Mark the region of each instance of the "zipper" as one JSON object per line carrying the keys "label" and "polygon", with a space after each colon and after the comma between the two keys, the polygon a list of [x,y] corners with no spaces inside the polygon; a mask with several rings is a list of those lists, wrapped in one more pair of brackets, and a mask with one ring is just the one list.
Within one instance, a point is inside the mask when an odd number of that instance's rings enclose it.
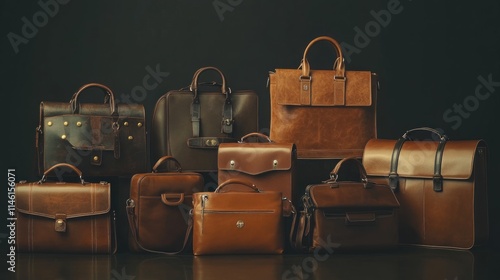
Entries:
{"label": "zipper", "polygon": [[208,201],[208,195],[205,194],[201,196],[201,205],[202,209],[200,210],[202,210],[201,217],[201,231],[203,234],[204,217],[206,202],[207,199]]}

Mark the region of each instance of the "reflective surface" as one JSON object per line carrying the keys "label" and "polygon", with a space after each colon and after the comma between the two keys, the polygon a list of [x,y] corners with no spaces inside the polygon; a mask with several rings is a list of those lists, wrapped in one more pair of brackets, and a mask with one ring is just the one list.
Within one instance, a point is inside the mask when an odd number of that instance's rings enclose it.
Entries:
{"label": "reflective surface", "polygon": [[499,279],[500,271],[500,252],[487,249],[475,249],[471,251],[459,251],[406,247],[388,252],[358,253],[338,253],[267,255],[245,255],[203,256],[181,255],[173,256],[145,254],[120,253],[112,256],[100,255],[17,254],[16,273],[7,273],[1,279],[111,279],[122,280],[145,279],[256,279],[264,280],[271,279],[444,279],[451,280],[460,279]]}

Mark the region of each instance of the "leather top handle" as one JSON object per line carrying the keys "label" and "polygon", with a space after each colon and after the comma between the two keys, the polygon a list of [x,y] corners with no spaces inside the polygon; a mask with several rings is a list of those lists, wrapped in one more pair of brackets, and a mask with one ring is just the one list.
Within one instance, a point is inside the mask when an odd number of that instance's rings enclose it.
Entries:
{"label": "leather top handle", "polygon": [[158,160],[153,167],[152,170],[153,173],[157,173],[158,171],[158,167],[163,163],[169,161],[173,161],[176,166],[176,172],[182,172],[182,169],[180,163],[174,157],[170,156],[164,156],[159,159]]}
{"label": "leather top handle", "polygon": [[336,183],[338,178],[339,173],[342,167],[346,163],[351,163],[349,162],[355,163],[358,169],[361,181],[362,182],[366,184],[367,182],[368,184],[367,174],[365,169],[361,162],[356,158],[354,157],[346,157],[348,158],[344,158],[338,162],[334,168],[330,173],[330,180],[325,181],[325,183]]}
{"label": "leather top handle", "polygon": [[212,70],[218,72],[221,78],[222,83],[221,90],[222,94],[226,95],[227,96],[230,91],[231,90],[228,91],[226,84],[226,80],[224,75],[218,68],[210,66],[206,67],[203,67],[199,69],[194,73],[190,87],[190,90],[194,92],[195,94],[195,99],[197,96],[197,91],[199,75],[204,72],[207,71]]}
{"label": "leather top handle", "polygon": [[82,184],[82,185],[86,183],[85,182],[82,177],[83,175],[81,171],[75,166],[71,164],[65,163],[59,163],[52,166],[45,171],[40,181],[38,181],[38,184],[41,184],[45,182],[48,175],[50,173],[56,169],[59,168],[66,167],[72,169],[79,177]]}
{"label": "leather top handle", "polygon": [[253,183],[246,181],[245,181],[238,179],[228,179],[219,185],[214,192],[216,193],[220,193],[222,190],[224,188],[228,186],[233,184],[238,185],[244,186],[249,188],[255,192],[261,192]]}
{"label": "leather top handle", "polygon": [[389,179],[389,185],[393,190],[397,190],[399,187],[399,176],[397,172],[400,152],[405,141],[410,140],[410,141],[414,140],[410,137],[410,134],[419,131],[430,132],[430,133],[439,137],[439,141],[436,152],[435,159],[433,181],[433,187],[434,191],[438,192],[442,192],[443,179],[441,174],[442,160],[445,145],[448,140],[447,136],[434,129],[427,127],[419,127],[406,131],[397,141],[394,147],[391,159],[390,172],[388,177]]}
{"label": "leather top handle", "polygon": [[336,71],[336,75],[335,78],[345,78],[345,66],[342,52],[340,44],[334,39],[330,37],[326,36],[321,36],[312,40],[307,46],[304,52],[301,66],[302,70],[302,74],[301,79],[310,79],[310,68],[309,64],[307,60],[307,54],[309,50],[316,42],[321,41],[327,41],[331,43],[334,48],[336,52],[338,57],[334,64],[334,67]]}
{"label": "leather top handle", "polygon": [[268,136],[262,133],[256,132],[251,132],[253,133],[249,133],[243,136],[239,142],[240,143],[242,143],[246,142],[247,139],[251,137],[257,137],[265,140],[269,142],[273,142]]}
{"label": "leather top handle", "polygon": [[115,102],[114,95],[110,88],[102,84],[96,83],[89,83],[79,88],[77,92],[73,95],[71,100],[70,101],[70,102],[73,114],[78,113],[78,98],[81,93],[85,90],[89,88],[96,87],[101,89],[104,90],[107,95],[104,103],[109,100],[110,109],[111,111],[111,115],[114,115],[116,110],[115,106]]}

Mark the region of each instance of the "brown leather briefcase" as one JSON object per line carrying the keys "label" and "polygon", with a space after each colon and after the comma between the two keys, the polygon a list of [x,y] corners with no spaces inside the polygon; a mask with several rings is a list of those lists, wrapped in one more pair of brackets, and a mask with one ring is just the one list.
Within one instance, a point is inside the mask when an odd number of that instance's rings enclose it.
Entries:
{"label": "brown leather briefcase", "polygon": [[[72,165],[64,163],[60,163],[53,166],[45,171],[41,180],[37,182],[20,182],[15,188],[17,217],[16,226],[16,243],[18,252],[53,253],[114,253],[116,249],[116,237],[114,213],[111,209],[110,190],[110,184],[106,182],[92,183],[85,182],[79,169]],[[68,168],[76,173],[80,179],[80,183],[58,182],[49,182],[45,179],[50,172],[60,172],[64,168]]]}
{"label": "brown leather briefcase", "polygon": [[[306,187],[306,191],[302,199],[304,205],[300,215],[294,243],[297,250],[311,252],[320,250],[335,251],[387,249],[395,248],[398,244],[398,215],[399,203],[393,192],[387,184],[376,184],[367,180],[366,173],[361,163],[356,157],[341,159],[331,172],[330,179],[321,184],[314,184]],[[341,166],[347,166],[347,163],[356,164],[361,181],[348,181],[340,180],[338,176],[345,176],[346,168],[340,174]]]}
{"label": "brown leather briefcase", "polygon": [[[168,155],[178,159],[184,170],[199,172],[217,172],[217,151],[220,143],[235,142],[248,133],[258,131],[258,95],[253,90],[238,90],[232,91],[227,85],[225,75],[216,67],[204,67],[196,70],[189,88],[169,91],[157,100],[152,118],[151,133],[151,160],[155,161],[163,156]],[[212,84],[207,87],[205,83],[199,82],[199,75],[215,71],[222,79],[222,84]]]}
{"label": "brown leather briefcase", "polygon": [[[378,82],[376,73],[369,71],[350,71],[346,69],[340,44],[331,37],[323,36],[316,38],[309,43],[305,49],[299,69],[277,69],[269,74],[269,84],[271,113],[270,118],[270,138],[279,143],[296,143],[299,159],[340,159],[353,156],[361,158],[365,144],[369,140],[377,137],[376,116]],[[322,41],[329,42],[338,55],[333,70],[311,70],[307,58],[308,52],[313,45]]]}
{"label": "brown leather briefcase", "polygon": [[[164,156],[156,162],[151,173],[144,173],[136,174],[131,178],[130,193],[126,208],[130,228],[129,245],[132,252],[146,252],[170,254],[177,254],[191,249],[189,238],[191,232],[189,212],[192,208],[192,195],[197,192],[203,191],[204,185],[204,180],[201,174],[193,172],[182,172],[180,163],[174,158],[170,156]],[[175,164],[176,172],[158,172],[161,165],[167,166],[168,162]]]}
{"label": "brown leather briefcase", "polygon": [[[451,141],[439,131],[426,127],[409,130],[399,140],[379,139],[372,139],[367,143],[363,158],[363,164],[370,179],[380,183],[390,184],[401,204],[400,213],[400,243],[407,244],[460,249],[469,249],[476,245],[485,244],[488,238],[487,158],[487,146],[483,140],[457,140]],[[423,137],[422,132],[428,135]]]}
{"label": "brown leather briefcase", "polygon": [[[282,193],[274,191],[261,191],[251,182],[231,179],[220,184],[214,192],[199,192],[194,194],[192,215],[193,223],[193,255],[240,254],[282,254],[284,250],[284,229],[282,213]],[[229,186],[233,184],[244,185],[250,191],[230,191]]]}

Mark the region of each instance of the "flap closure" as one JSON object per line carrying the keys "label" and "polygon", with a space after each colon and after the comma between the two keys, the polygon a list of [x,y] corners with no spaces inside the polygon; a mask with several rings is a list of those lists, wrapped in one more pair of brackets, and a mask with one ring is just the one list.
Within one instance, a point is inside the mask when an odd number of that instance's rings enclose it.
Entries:
{"label": "flap closure", "polygon": [[65,231],[66,221],[73,218],[83,217],[104,214],[110,212],[110,185],[107,183],[87,183],[83,184],[77,183],[58,183],[46,182],[41,184],[35,183],[30,183],[18,184],[15,191],[16,195],[16,210],[25,214],[43,217],[55,220],[55,231]]}
{"label": "flap closure", "polygon": [[338,182],[333,185],[331,184],[325,184],[311,185],[306,188],[306,192],[308,192],[313,204],[316,208],[331,209],[337,208],[348,209],[354,209],[358,210],[365,209],[378,209],[399,208],[399,203],[394,193],[389,186],[374,184],[369,188],[364,188],[365,184],[358,182]]}
{"label": "flap closure", "polygon": [[[485,142],[481,140],[463,140],[458,141],[447,141],[444,147],[442,159],[441,176],[445,179],[458,179],[465,180],[471,177],[473,170],[475,157],[478,152],[485,152],[486,146]],[[403,145],[399,157],[397,171],[398,177],[413,178],[433,178],[434,173],[435,157],[439,141],[406,141]],[[389,176],[393,150],[397,140],[373,139],[366,144],[363,157],[363,164],[369,176]]]}
{"label": "flap closure", "polygon": [[371,223],[375,222],[376,218],[376,214],[374,213],[363,213],[351,212],[347,212],[346,215],[346,223],[349,224],[362,224]]}
{"label": "flap closure", "polygon": [[[302,70],[298,69],[276,69],[276,72],[270,74],[270,84],[274,86],[274,92],[276,95],[277,104],[282,105],[309,106],[372,106],[372,73],[369,71],[346,71],[344,79],[340,80],[335,78],[336,74],[336,70],[310,70],[311,77],[307,80],[301,80]],[[339,86],[338,83],[343,83],[343,86]]]}
{"label": "flap closure", "polygon": [[273,142],[259,143],[253,143],[224,143],[219,146],[218,155],[218,169],[222,171],[235,171],[245,173],[251,175],[256,175],[274,171],[291,170],[294,156],[295,156],[295,144],[278,144]]}

